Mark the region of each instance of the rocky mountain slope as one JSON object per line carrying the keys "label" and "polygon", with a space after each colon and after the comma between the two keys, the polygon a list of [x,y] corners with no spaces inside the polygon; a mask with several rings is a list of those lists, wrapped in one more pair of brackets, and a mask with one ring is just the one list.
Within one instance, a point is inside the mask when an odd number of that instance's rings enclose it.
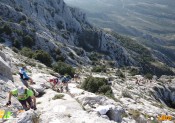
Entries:
{"label": "rocky mountain slope", "polygon": [[65,0],[66,3],[71,6],[77,7],[81,9],[86,12],[90,22],[102,28],[109,28],[114,31],[124,35],[126,35],[137,40],[143,44],[144,44],[152,49],[157,50],[162,53],[166,55],[170,60],[174,61],[175,56],[174,51],[174,40],[175,42],[174,34],[175,30],[174,28],[175,26],[174,21],[175,15],[174,17],[175,10],[173,9],[175,4],[174,0],[146,0],[148,1],[142,0],[131,0],[133,1],[125,0],[117,0],[119,1],[113,0],[101,0],[103,1],[95,0],[84,1],[80,0]]}
{"label": "rocky mountain slope", "polygon": [[[80,74],[80,78],[78,81],[78,83],[73,80],[69,84],[70,93],[58,93],[52,90],[50,84],[46,80],[54,77],[50,74],[54,72],[49,69],[44,65],[36,61],[22,56],[17,54],[7,47],[2,47],[0,54],[0,64],[5,67],[0,67],[1,71],[0,72],[0,110],[6,110],[15,112],[21,108],[19,103],[14,96],[12,99],[12,105],[9,107],[3,107],[7,100],[8,91],[17,87],[22,84],[17,73],[19,68],[22,64],[26,64],[28,69],[29,74],[33,79],[37,83],[34,85],[30,85],[34,88],[41,94],[37,99],[37,110],[35,111],[31,110],[24,112],[19,113],[16,117],[15,122],[20,123],[24,123],[28,122],[35,123],[63,123],[68,122],[83,123],[115,123],[113,122],[122,123],[144,123],[151,122],[158,123],[163,121],[159,121],[158,116],[165,115],[172,116],[172,121],[174,121],[174,104],[175,98],[174,93],[175,89],[174,84],[174,76],[163,76],[158,79],[155,75],[152,80],[149,80],[140,75],[132,76],[126,71],[122,70],[125,74],[125,78],[121,78],[121,76],[117,75],[118,71],[117,69],[108,69],[108,72],[104,73],[99,73],[89,72],[90,68],[86,66],[81,68]],[[112,99],[105,96],[88,92],[79,88],[80,84],[90,75],[97,77],[102,77],[110,79],[112,90],[114,94],[115,98]],[[11,120],[3,120],[4,123],[11,123],[13,119]],[[35,66],[29,65],[29,60],[36,64]]]}
{"label": "rocky mountain slope", "polygon": [[[159,52],[151,50],[129,39],[128,42],[133,42],[126,45],[131,47],[127,48],[123,43],[121,36],[112,35],[107,32],[97,28],[93,27],[87,20],[86,15],[77,9],[69,7],[65,4],[63,0],[36,0],[26,0],[22,1],[16,0],[0,0],[0,12],[1,10],[0,19],[0,34],[1,38],[0,41],[10,47],[15,47],[19,50],[23,49],[23,47],[29,47],[34,51],[40,49],[49,53],[52,57],[52,62],[62,60],[73,65],[77,65],[84,64],[84,65],[101,63],[100,60],[110,62],[112,61],[114,67],[129,66],[137,66],[142,73],[153,73],[158,75],[167,74],[173,74],[173,72],[168,68],[174,66],[174,63],[170,60],[164,55]],[[97,52],[98,56],[98,62],[94,61],[92,57],[97,55],[93,52]],[[150,66],[148,70],[148,66]]]}

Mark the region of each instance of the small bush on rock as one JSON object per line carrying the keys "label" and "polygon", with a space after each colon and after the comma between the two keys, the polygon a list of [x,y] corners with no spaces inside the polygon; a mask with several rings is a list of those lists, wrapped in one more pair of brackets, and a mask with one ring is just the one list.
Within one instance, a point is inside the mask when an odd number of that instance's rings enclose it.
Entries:
{"label": "small bush on rock", "polygon": [[4,39],[0,37],[0,43],[4,43],[6,41]]}
{"label": "small bush on rock", "polygon": [[51,66],[52,60],[50,55],[46,52],[42,50],[36,50],[34,54],[33,53],[33,58],[40,61],[41,62],[47,66]]}
{"label": "small bush on rock", "polygon": [[106,67],[104,66],[95,66],[94,68],[93,66],[92,72],[106,72]]}
{"label": "small bush on rock", "polygon": [[57,94],[51,99],[55,100],[57,99],[61,99],[65,96],[62,94]]}
{"label": "small bush on rock", "polygon": [[70,75],[72,78],[75,73],[75,70],[72,66],[67,64],[63,62],[58,62],[56,63],[52,66],[54,71],[55,71],[63,75],[66,74]]}
{"label": "small bush on rock", "polygon": [[128,90],[123,90],[122,92],[122,96],[127,98],[131,98],[132,99],[133,98],[129,92]]}
{"label": "small bush on rock", "polygon": [[20,46],[20,42],[16,39],[12,42],[12,46],[18,48],[19,50]]}
{"label": "small bush on rock", "polygon": [[23,45],[27,47],[32,47],[35,43],[34,39],[30,36],[28,35],[24,37],[23,40]]}
{"label": "small bush on rock", "polygon": [[149,79],[150,81],[153,77],[153,75],[149,73],[148,72],[145,76],[145,78]]}
{"label": "small bush on rock", "polygon": [[32,58],[34,54],[34,52],[29,48],[25,47],[21,49],[20,53],[25,56],[29,58]]}
{"label": "small bush on rock", "polygon": [[112,97],[113,95],[113,93],[111,88],[108,84],[107,86],[108,83],[106,79],[104,78],[99,78],[93,77],[89,76],[91,77],[86,78],[84,82],[82,83],[81,88],[82,88],[90,92],[103,94],[107,96]]}
{"label": "small bush on rock", "polygon": [[7,35],[10,35],[12,32],[12,30],[9,25],[4,25],[3,30]]}

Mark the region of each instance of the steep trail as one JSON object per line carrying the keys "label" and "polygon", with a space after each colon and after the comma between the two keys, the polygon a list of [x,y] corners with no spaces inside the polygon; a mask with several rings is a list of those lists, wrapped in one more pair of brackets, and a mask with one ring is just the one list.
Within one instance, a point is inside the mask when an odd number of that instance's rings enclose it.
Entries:
{"label": "steep trail", "polygon": [[[98,123],[96,122],[105,123],[113,123],[113,121],[110,121],[97,116],[97,114],[89,113],[85,111],[81,105],[77,101],[74,97],[74,95],[79,95],[77,94],[81,92],[84,90],[72,88],[76,86],[75,85],[71,83],[70,88],[70,92],[68,93],[58,93],[50,89],[46,89],[45,92],[45,94],[41,97],[37,98],[37,105],[38,111],[42,112],[41,113],[40,118],[40,123],[48,123],[46,122],[53,123],[66,123],[64,122],[73,123]],[[53,97],[56,95],[63,95],[65,96],[60,99],[55,99],[54,101]],[[93,116],[96,115],[96,117]]]}

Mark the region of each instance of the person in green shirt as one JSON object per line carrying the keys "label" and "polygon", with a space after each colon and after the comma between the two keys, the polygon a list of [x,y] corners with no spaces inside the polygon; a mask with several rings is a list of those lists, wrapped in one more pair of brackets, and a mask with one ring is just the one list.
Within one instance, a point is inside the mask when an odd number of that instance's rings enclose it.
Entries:
{"label": "person in green shirt", "polygon": [[[35,110],[37,109],[36,106],[36,99],[33,93],[33,91],[27,88],[23,87],[18,87],[18,88],[13,90],[9,92],[9,96],[8,101],[6,105],[9,106],[7,105],[11,105],[11,96],[14,95],[12,96],[17,96],[18,101],[19,101],[25,110],[29,110],[30,108]],[[27,102],[28,103],[30,107],[27,106]]]}

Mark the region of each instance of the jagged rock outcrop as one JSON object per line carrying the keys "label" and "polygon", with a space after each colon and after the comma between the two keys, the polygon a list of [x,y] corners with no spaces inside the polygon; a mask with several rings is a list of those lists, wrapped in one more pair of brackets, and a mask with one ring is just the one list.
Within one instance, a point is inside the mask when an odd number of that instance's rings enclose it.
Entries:
{"label": "jagged rock outcrop", "polygon": [[24,112],[19,114],[17,118],[17,121],[15,122],[20,123],[39,123],[39,116],[35,111],[31,110]]}
{"label": "jagged rock outcrop", "polygon": [[0,74],[6,77],[11,80],[13,80],[12,76],[11,67],[11,62],[9,57],[5,55],[6,54],[2,51],[0,51]]}
{"label": "jagged rock outcrop", "polygon": [[[75,64],[84,64],[91,63],[86,53],[83,55],[78,54],[77,52],[73,52],[73,46],[80,46],[87,50],[94,50],[98,52],[101,52],[110,57],[111,59],[116,61],[116,66],[129,65],[136,65],[137,63],[129,54],[126,49],[121,46],[114,37],[109,34],[107,34],[101,30],[97,29],[90,24],[87,19],[85,14],[77,9],[69,7],[65,4],[63,0],[51,0],[53,1],[47,0],[29,0],[31,1],[26,0],[22,1],[16,0],[1,0],[0,4],[1,8],[1,17],[3,21],[0,25],[7,23],[11,26],[12,30],[17,30],[16,32],[12,31],[12,35],[1,34],[3,38],[7,41],[13,41],[15,37],[15,39],[19,40],[23,46],[23,39],[22,41],[24,35],[31,35],[35,41],[35,45],[31,46],[35,49],[42,49],[48,52],[53,55],[55,53],[55,49],[59,48],[64,56],[65,56],[68,63]],[[68,56],[70,52],[74,54],[74,59]],[[11,19],[12,23],[8,23],[9,19]],[[79,57],[76,57],[77,53]]]}
{"label": "jagged rock outcrop", "polygon": [[175,88],[174,84],[170,83],[172,84],[164,84],[166,85],[162,84],[156,85],[153,89],[152,94],[153,92],[153,95],[157,100],[165,105],[167,105],[169,107],[175,108]]}

